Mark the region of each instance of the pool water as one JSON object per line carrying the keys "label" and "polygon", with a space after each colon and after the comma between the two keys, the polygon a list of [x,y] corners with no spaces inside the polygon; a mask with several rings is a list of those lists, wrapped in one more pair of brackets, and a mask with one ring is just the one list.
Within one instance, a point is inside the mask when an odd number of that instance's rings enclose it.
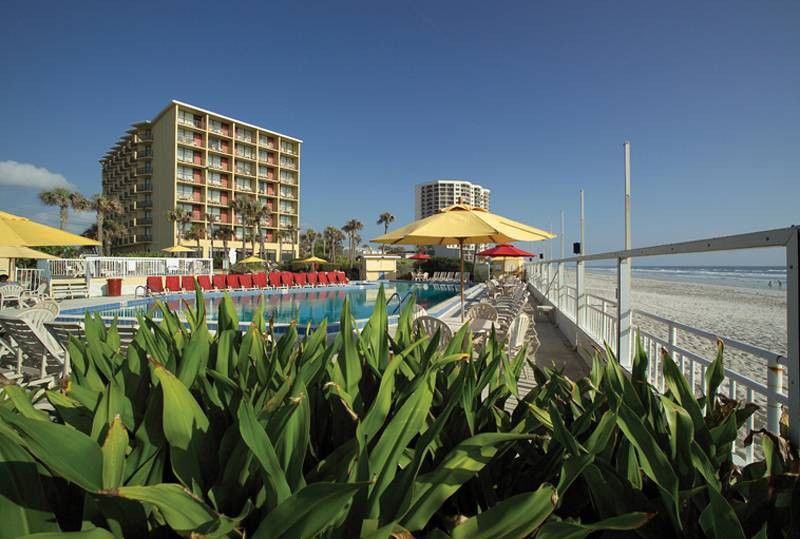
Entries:
{"label": "pool water", "polygon": [[[315,326],[326,318],[329,324],[340,320],[344,299],[348,298],[351,312],[356,320],[368,318],[373,310],[379,289],[377,285],[354,285],[350,286],[232,293],[231,297],[240,322],[250,322],[263,296],[265,319],[274,318],[276,324],[288,323],[296,319],[299,325],[304,326],[310,323]],[[388,300],[395,292],[404,299],[411,290],[416,294],[416,302],[427,309],[458,294],[459,285],[418,283],[397,281],[384,283],[385,294]],[[99,311],[104,316],[134,317],[140,313],[145,312],[159,318],[154,299],[140,305]],[[195,302],[194,294],[185,293],[182,297],[170,296],[163,300],[171,311],[179,313],[186,309],[184,301],[193,307]],[[216,320],[221,293],[206,298],[206,310],[208,321]],[[389,314],[393,315],[400,301],[395,297],[389,302]]]}

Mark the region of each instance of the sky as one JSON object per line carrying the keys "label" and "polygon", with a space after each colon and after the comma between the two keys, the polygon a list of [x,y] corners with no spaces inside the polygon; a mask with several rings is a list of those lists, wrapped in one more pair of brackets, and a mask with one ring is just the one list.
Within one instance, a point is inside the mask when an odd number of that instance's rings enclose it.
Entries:
{"label": "sky", "polygon": [[[623,141],[632,141],[632,235],[634,247],[783,227],[800,222],[800,32],[800,3],[791,1],[667,2],[433,2],[413,1],[201,2],[50,2],[6,0],[0,42],[0,209],[56,224],[58,209],[43,207],[36,198],[39,190],[64,185],[89,195],[100,191],[100,158],[134,121],[152,119],[172,98],[303,139],[301,166],[301,227],[319,229],[355,218],[365,223],[365,240],[382,232],[375,220],[386,210],[395,215],[397,227],[414,219],[414,184],[441,178],[467,179],[492,189],[492,211],[559,233],[560,211],[565,211],[567,244],[577,240],[579,188],[586,192],[586,251],[594,254],[623,247]],[[656,261],[665,264],[784,264],[780,248],[742,253],[678,256]],[[93,221],[89,214],[71,217],[71,229],[80,231]],[[536,252],[548,246],[525,244]]]}

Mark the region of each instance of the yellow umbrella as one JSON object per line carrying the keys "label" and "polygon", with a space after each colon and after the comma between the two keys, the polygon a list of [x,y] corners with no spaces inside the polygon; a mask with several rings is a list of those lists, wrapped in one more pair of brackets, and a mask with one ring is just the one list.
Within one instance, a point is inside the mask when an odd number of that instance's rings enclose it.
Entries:
{"label": "yellow umbrella", "polygon": [[4,245],[0,247],[0,258],[21,259],[57,259],[58,257],[47,253],[22,246],[8,246]]}
{"label": "yellow umbrella", "polygon": [[491,213],[484,209],[461,204],[457,204],[441,209],[438,213],[405,226],[371,240],[377,243],[423,245],[441,245],[458,244],[460,251],[461,273],[461,316],[463,320],[464,294],[464,257],[463,248],[464,244],[498,243],[507,243],[517,241],[538,241],[556,237],[552,233]]}
{"label": "yellow umbrella", "polygon": [[240,264],[260,263],[264,263],[267,261],[264,259],[260,258],[256,256],[251,255],[242,260],[239,261]]}
{"label": "yellow umbrella", "polygon": [[93,246],[100,245],[97,241],[52,227],[38,223],[29,219],[5,212],[0,211],[0,244],[6,245],[34,247],[45,246]]}
{"label": "yellow umbrella", "polygon": [[189,248],[181,245],[175,245],[168,247],[161,250],[162,252],[173,253],[185,253],[194,252],[194,249]]}
{"label": "yellow umbrella", "polygon": [[326,260],[316,256],[312,256],[305,259],[300,260],[299,262],[309,264],[318,264],[325,263],[328,261]]}

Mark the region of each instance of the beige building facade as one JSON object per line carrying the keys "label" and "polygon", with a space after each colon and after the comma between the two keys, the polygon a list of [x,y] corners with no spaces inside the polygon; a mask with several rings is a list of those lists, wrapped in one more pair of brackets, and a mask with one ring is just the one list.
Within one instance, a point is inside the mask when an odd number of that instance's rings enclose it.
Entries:
{"label": "beige building facade", "polygon": [[[223,254],[223,234],[229,233],[228,248],[237,250],[240,259],[252,252],[252,237],[256,238],[255,254],[273,260],[297,257],[300,208],[300,153],[302,140],[178,101],[172,101],[153,120],[135,123],[108,153],[101,159],[103,194],[118,197],[124,208],[122,219],[128,234],[114,241],[118,249],[126,252],[157,251],[178,243],[191,248],[197,248],[197,239],[187,239],[189,232],[200,232],[198,255],[209,256],[213,235],[214,253]],[[249,226],[234,209],[234,201],[243,197],[256,198],[263,215],[258,226]],[[181,210],[189,222],[175,223],[168,215],[174,210]]]}

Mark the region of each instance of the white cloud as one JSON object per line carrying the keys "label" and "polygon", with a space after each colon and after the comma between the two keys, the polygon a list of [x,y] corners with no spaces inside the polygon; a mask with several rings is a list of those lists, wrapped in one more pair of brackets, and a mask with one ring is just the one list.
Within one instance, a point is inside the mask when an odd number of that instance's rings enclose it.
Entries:
{"label": "white cloud", "polygon": [[42,167],[35,166],[35,165],[8,160],[9,161],[0,161],[0,185],[26,187],[40,190],[61,187],[69,189],[74,189],[73,185],[69,183],[63,175],[52,172]]}

